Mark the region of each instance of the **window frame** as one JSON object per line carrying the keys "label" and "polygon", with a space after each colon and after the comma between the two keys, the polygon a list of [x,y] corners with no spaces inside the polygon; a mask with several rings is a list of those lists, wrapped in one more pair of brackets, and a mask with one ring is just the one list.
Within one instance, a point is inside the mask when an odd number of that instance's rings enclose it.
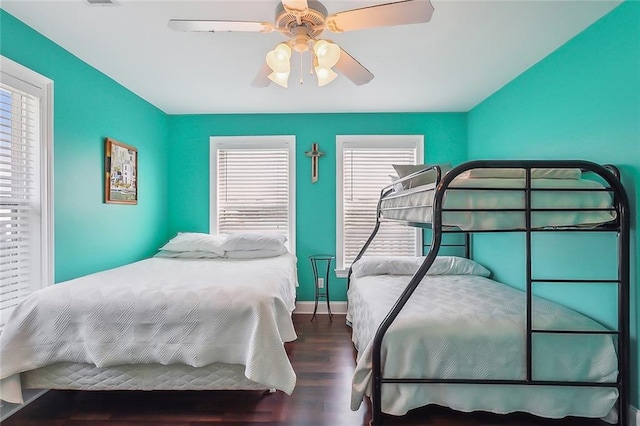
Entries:
{"label": "window frame", "polygon": [[288,238],[287,245],[289,250],[292,254],[296,254],[296,218],[295,214],[296,210],[296,163],[295,149],[296,143],[296,139],[295,135],[276,135],[272,136],[210,136],[210,205],[209,220],[210,232],[215,232],[218,228],[217,189],[217,156],[219,148],[234,149],[287,149],[289,158],[288,164],[289,206],[288,213],[289,217],[288,230]]}
{"label": "window frame", "polygon": [[37,272],[30,266],[31,280],[31,292],[54,284],[54,273],[53,184],[53,81],[46,77],[10,59],[0,55],[0,81],[9,86],[33,96],[39,100],[39,108],[37,170],[39,177],[36,197],[39,201],[39,215],[36,229],[38,244],[38,248],[31,253],[32,260],[39,265]]}
{"label": "window frame", "polygon": [[[344,236],[344,180],[343,176],[344,172],[343,166],[344,150],[351,148],[376,148],[387,149],[397,147],[415,149],[416,164],[421,164],[418,162],[424,162],[424,135],[336,135],[336,267],[335,272],[337,277],[346,278],[351,265],[344,265],[343,260],[344,254],[343,250]],[[422,255],[422,233],[419,228],[415,228],[415,234],[416,236],[415,255],[418,256]]]}

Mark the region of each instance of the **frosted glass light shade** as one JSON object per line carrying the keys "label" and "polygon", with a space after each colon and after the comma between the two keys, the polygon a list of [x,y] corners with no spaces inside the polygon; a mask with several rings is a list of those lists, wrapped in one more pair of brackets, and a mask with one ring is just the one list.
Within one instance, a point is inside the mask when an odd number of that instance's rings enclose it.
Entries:
{"label": "frosted glass light shade", "polygon": [[318,81],[318,86],[321,87],[333,81],[337,77],[337,73],[336,73],[330,68],[319,66],[315,66],[315,70]]}
{"label": "frosted glass light shade", "polygon": [[277,73],[282,73],[289,72],[290,68],[291,49],[288,45],[284,43],[280,43],[272,50],[268,52],[266,56],[266,60],[267,64],[271,70]]}
{"label": "frosted glass light shade", "polygon": [[314,52],[317,58],[319,66],[326,68],[332,68],[339,60],[341,51],[339,46],[334,43],[323,40],[317,40],[314,45]]}
{"label": "frosted glass light shade", "polygon": [[272,72],[268,77],[270,80],[279,85],[285,88],[289,87],[288,86],[288,80],[290,73],[289,69],[285,72]]}

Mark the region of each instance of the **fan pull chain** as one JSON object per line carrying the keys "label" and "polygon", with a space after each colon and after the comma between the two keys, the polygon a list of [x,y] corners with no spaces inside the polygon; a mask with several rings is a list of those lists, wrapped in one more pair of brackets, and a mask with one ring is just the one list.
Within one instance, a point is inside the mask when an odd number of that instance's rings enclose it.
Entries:
{"label": "fan pull chain", "polygon": [[303,82],[303,57],[301,52],[300,57],[300,83],[302,86]]}

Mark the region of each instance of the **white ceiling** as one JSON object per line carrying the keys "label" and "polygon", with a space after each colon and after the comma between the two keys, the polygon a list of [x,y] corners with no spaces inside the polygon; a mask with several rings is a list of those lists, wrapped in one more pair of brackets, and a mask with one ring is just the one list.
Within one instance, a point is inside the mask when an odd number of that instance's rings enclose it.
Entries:
{"label": "white ceiling", "polygon": [[[265,54],[285,38],[280,33],[189,33],[173,31],[166,25],[169,19],[211,19],[273,22],[277,0],[231,1],[209,0],[186,1],[150,0],[117,0],[116,6],[91,6],[84,0],[1,0],[2,8],[168,114],[202,113],[351,112],[444,112],[467,111],[618,5],[621,1],[589,0],[558,1],[554,0],[433,0],[434,14],[430,23],[371,29],[337,34],[326,32],[321,37],[331,39],[352,55],[376,76],[368,85],[356,86],[343,75],[323,88],[318,88],[305,63],[304,84],[300,85],[299,61],[294,59],[288,90],[273,84],[266,88],[252,88],[251,82],[264,62]],[[347,1],[325,0],[323,4],[332,13],[391,1],[353,0]]]}

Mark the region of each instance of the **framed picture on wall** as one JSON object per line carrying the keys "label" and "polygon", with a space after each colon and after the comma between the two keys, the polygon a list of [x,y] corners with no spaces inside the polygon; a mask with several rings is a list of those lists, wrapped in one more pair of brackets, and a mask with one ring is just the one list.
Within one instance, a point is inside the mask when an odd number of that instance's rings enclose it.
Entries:
{"label": "framed picture on wall", "polygon": [[137,204],[138,200],[138,152],[136,148],[106,137],[105,144],[105,203],[130,204]]}

